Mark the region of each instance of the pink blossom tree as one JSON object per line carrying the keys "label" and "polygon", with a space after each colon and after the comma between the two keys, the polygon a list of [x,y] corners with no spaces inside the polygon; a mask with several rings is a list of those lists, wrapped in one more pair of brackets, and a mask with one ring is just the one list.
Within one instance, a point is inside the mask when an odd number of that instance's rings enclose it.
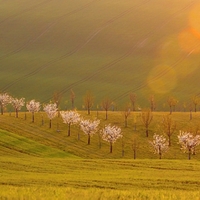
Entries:
{"label": "pink blossom tree", "polygon": [[90,120],[86,120],[82,119],[80,122],[80,127],[83,132],[87,135],[88,135],[88,145],[90,145],[90,140],[91,136],[92,136],[96,133],[98,129],[98,125],[100,124],[100,120],[96,120],[92,121]]}
{"label": "pink blossom tree", "polygon": [[60,113],[64,123],[67,124],[68,124],[68,136],[70,136],[70,131],[71,133],[70,129],[71,125],[79,123],[80,119],[80,115],[81,114],[77,113],[77,111],[60,111]]}
{"label": "pink blossom tree", "polygon": [[102,138],[105,142],[106,141],[110,143],[110,153],[112,153],[113,147],[113,143],[115,143],[117,139],[122,137],[122,135],[121,128],[120,128],[116,126],[112,126],[109,124],[107,125],[101,130]]}
{"label": "pink blossom tree", "polygon": [[4,109],[8,103],[9,104],[11,101],[11,95],[10,97],[7,93],[3,93],[1,94],[0,95],[0,101],[1,115],[3,115],[4,111]]}
{"label": "pink blossom tree", "polygon": [[32,113],[32,122],[34,123],[35,120],[34,113],[39,111],[40,109],[40,102],[36,102],[34,99],[32,100],[28,102],[27,101],[26,107],[28,111]]}
{"label": "pink blossom tree", "polygon": [[161,159],[163,154],[167,151],[169,147],[169,143],[165,137],[161,135],[154,134],[153,137],[153,141],[151,141],[149,142],[151,146],[153,149],[154,154],[158,154],[159,155],[159,159]]}
{"label": "pink blossom tree", "polygon": [[56,117],[58,108],[57,109],[57,104],[55,103],[50,103],[48,104],[47,104],[43,106],[43,110],[45,111],[47,115],[50,120],[49,124],[49,128],[53,127],[52,126],[52,119]]}
{"label": "pink blossom tree", "polygon": [[25,103],[25,98],[21,98],[19,99],[15,98],[11,98],[11,103],[15,110],[16,116],[17,119],[18,117],[18,113],[20,109],[21,111],[22,106],[23,107]]}
{"label": "pink blossom tree", "polygon": [[196,153],[196,148],[200,143],[200,135],[193,135],[192,133],[188,132],[180,131],[178,137],[179,142],[177,142],[181,145],[181,149],[184,153],[188,153],[188,157],[189,161],[191,159],[191,155]]}

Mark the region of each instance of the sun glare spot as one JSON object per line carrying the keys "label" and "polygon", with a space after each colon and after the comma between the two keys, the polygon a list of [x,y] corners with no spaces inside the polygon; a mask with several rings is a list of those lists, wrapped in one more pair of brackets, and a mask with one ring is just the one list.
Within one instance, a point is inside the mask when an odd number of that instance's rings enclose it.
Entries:
{"label": "sun glare spot", "polygon": [[166,93],[171,92],[169,91],[173,90],[177,83],[177,79],[175,70],[171,67],[166,65],[159,65],[155,67],[154,67],[150,73],[147,82],[148,80],[148,85],[154,92],[163,94]]}
{"label": "sun glare spot", "polygon": [[189,15],[189,23],[190,27],[200,34],[200,3],[198,4],[196,4],[191,11]]}
{"label": "sun glare spot", "polygon": [[187,29],[181,32],[178,37],[180,46],[182,50],[189,54],[191,53],[196,54],[200,53],[200,37],[199,33],[194,30],[196,29],[189,28],[191,29]]}

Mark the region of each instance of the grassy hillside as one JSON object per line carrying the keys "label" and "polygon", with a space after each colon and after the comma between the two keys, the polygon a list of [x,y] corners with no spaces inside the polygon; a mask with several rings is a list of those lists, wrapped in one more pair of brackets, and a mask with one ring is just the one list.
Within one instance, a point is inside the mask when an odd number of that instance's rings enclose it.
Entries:
{"label": "grassy hillside", "polygon": [[58,159],[36,158],[32,157],[26,158],[0,157],[1,166],[0,164],[1,173],[0,186],[2,199],[29,199],[33,200],[38,199],[59,200],[70,199],[74,200],[85,199],[99,199],[103,200],[110,199],[134,199],[145,200],[143,199],[174,200],[199,199],[199,169],[200,171],[199,162],[195,161],[191,161],[187,162],[171,160],[162,160],[156,161],[147,159],[138,161],[118,159],[114,160],[110,159],[97,160],[99,159]]}
{"label": "grassy hillside", "polygon": [[28,138],[21,136],[20,135],[8,132],[9,131],[0,130],[0,155],[3,156],[7,155],[10,156],[24,157],[28,156],[45,157],[65,157],[63,158],[71,157],[78,158],[78,157],[71,154],[55,148],[50,147],[47,145],[42,144]]}
{"label": "grassy hillside", "polygon": [[148,105],[147,101],[150,95],[154,93],[157,103],[157,109],[164,109],[163,105],[169,95],[175,95],[181,104],[192,96],[199,93],[199,84],[198,80],[199,68],[199,31],[198,14],[199,8],[198,1],[182,0],[171,0],[163,1],[155,0],[115,1],[83,0],[69,1],[61,0],[58,4],[57,0],[29,1],[18,0],[14,2],[6,1],[1,1],[0,16],[1,43],[0,48],[0,92],[7,91],[13,96],[24,97],[28,100],[35,98],[42,102],[49,101],[52,97],[53,92],[58,91],[63,95],[62,107],[65,101],[69,101],[69,92],[72,88],[76,95],[75,105],[80,109],[82,105],[82,97],[88,89],[95,95],[95,103],[98,104],[104,96],[108,96],[114,101],[119,104],[129,101],[128,96],[129,92],[135,92],[138,97],[137,103],[143,107]]}
{"label": "grassy hillside", "polygon": [[[140,120],[140,113],[135,112],[128,119],[128,127],[124,129],[124,122],[122,112],[108,112],[108,120],[105,120],[105,112],[99,112],[98,117],[101,121],[101,127],[108,123],[115,124],[121,127],[123,131],[123,139],[118,140],[113,147],[113,154],[109,153],[109,144],[102,141],[101,148],[99,148],[99,138],[97,134],[91,138],[91,145],[87,145],[87,137],[80,131],[78,127],[73,126],[71,130],[71,136],[67,137],[67,125],[63,124],[61,118],[54,118],[51,130],[49,127],[49,121],[44,113],[36,113],[34,123],[31,122],[31,114],[20,112],[19,118],[15,118],[14,113],[4,113],[4,115],[0,115],[0,181],[1,199],[29,199],[34,200],[38,199],[59,200],[70,199],[74,200],[85,199],[131,199],[159,199],[174,200],[199,199],[199,173],[200,167],[199,162],[200,158],[199,149],[196,149],[197,154],[192,156],[192,160],[187,160],[187,154],[182,153],[177,142],[177,138],[178,130],[189,130],[199,132],[199,125],[200,113],[193,113],[193,119],[189,121],[189,113],[173,113],[172,118],[177,122],[177,130],[172,137],[172,145],[161,161],[150,151],[148,141],[152,140],[152,136],[154,132],[160,133],[159,125],[163,115],[167,115],[169,113],[159,112],[155,112],[153,120],[150,126],[149,139],[145,135],[145,130]],[[138,144],[136,160],[133,159],[132,143],[132,139],[136,139]],[[93,111],[89,117],[84,110],[78,112],[85,118],[96,119],[97,113]],[[124,156],[122,156],[122,144],[124,144]],[[136,118],[136,131],[134,127],[134,118]],[[80,140],[78,140],[78,133],[80,133]]]}
{"label": "grassy hillside", "polygon": [[[137,143],[136,154],[136,159],[144,159],[151,158],[158,159],[158,155],[153,154],[150,147],[149,142],[152,138],[154,133],[163,134],[163,129],[161,123],[163,116],[169,113],[159,112],[153,114],[153,120],[149,127],[149,138],[146,137],[145,128],[141,121],[140,113],[131,114],[128,120],[128,127],[124,128],[124,118],[121,112],[108,112],[108,120],[105,120],[105,112],[99,112],[98,117],[101,121],[99,129],[110,123],[118,126],[122,128],[123,138],[117,140],[113,147],[113,153],[110,154],[109,143],[102,140],[99,134],[99,130],[91,139],[91,144],[87,145],[87,136],[80,130],[78,126],[71,126],[71,136],[68,138],[67,125],[63,123],[62,118],[53,118],[51,130],[49,127],[49,120],[45,113],[36,113],[36,119],[35,123],[31,123],[31,114],[26,112],[26,121],[24,118],[24,113],[20,113],[20,118],[15,118],[13,113],[9,116],[11,114],[6,113],[0,116],[0,127],[2,130],[0,140],[1,141],[0,150],[1,155],[7,155],[6,149],[13,150],[9,154],[22,153],[43,157],[50,156],[60,157],[71,156],[67,154],[72,152],[72,154],[82,158],[124,158],[133,159],[133,151],[132,147],[134,139]],[[176,124],[176,129],[171,138],[172,144],[167,153],[163,155],[163,158],[168,159],[179,159],[188,160],[188,155],[181,152],[177,136],[179,134],[179,130],[184,130],[199,134],[199,125],[200,113],[193,113],[193,119],[189,121],[189,113],[173,113],[172,118]],[[96,112],[92,112],[92,114],[88,115],[83,111],[79,111],[82,117],[91,119],[95,119],[97,117]],[[192,159],[200,160],[200,155],[197,148],[197,154],[192,156]],[[134,125],[134,118],[136,118],[136,131]],[[42,116],[44,121],[42,123]]]}

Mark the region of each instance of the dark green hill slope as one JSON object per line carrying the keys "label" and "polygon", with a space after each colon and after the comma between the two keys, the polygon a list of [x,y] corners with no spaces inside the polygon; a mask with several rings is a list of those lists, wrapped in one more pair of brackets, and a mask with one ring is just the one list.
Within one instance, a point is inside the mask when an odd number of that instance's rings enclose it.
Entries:
{"label": "dark green hill slope", "polygon": [[191,96],[199,94],[200,52],[200,37],[199,18],[200,8],[198,0],[168,0],[164,1],[156,0],[137,0],[133,1],[127,0],[112,1],[102,0],[77,0],[45,1],[25,1],[19,0],[14,2],[2,1],[0,9],[0,31],[1,35],[0,56],[0,91],[19,97],[23,96],[28,100],[35,98],[43,102],[49,101],[52,97],[53,92],[58,91],[63,95],[63,103],[68,100],[70,89],[74,91],[76,95],[75,107],[82,108],[82,98],[87,90],[91,90],[96,98],[96,105],[106,95],[119,104],[129,101],[128,94],[133,91],[138,97],[138,104],[143,107],[148,105],[148,97],[153,94],[157,101],[157,109],[164,109],[163,105],[170,94],[177,97],[181,103],[188,100]]}
{"label": "dark green hill slope", "polygon": [[50,147],[47,145],[42,144],[28,138],[27,138],[25,134],[25,137],[4,130],[0,130],[0,156],[18,156],[16,157],[27,156],[46,157],[51,157],[56,158],[54,157],[63,158],[78,158],[78,157],[64,151],[60,150],[59,149]]}

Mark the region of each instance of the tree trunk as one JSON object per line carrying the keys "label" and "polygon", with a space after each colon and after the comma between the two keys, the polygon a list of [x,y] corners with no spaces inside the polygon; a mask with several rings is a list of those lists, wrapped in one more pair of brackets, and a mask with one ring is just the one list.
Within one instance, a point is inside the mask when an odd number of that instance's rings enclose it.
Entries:
{"label": "tree trunk", "polygon": [[90,134],[88,134],[88,145],[90,145]]}
{"label": "tree trunk", "polygon": [[71,133],[70,126],[70,122],[68,125],[68,136],[70,136],[70,131]]}
{"label": "tree trunk", "polygon": [[136,159],[136,149],[133,150],[134,155],[134,159]]}
{"label": "tree trunk", "polygon": [[190,111],[190,120],[192,120],[192,111]]}
{"label": "tree trunk", "polygon": [[171,145],[171,137],[172,136],[168,135],[169,143],[168,144],[170,148]]}
{"label": "tree trunk", "polygon": [[34,124],[34,112],[32,112],[32,121]]}
{"label": "tree trunk", "polygon": [[112,142],[110,142],[110,153],[112,153]]}
{"label": "tree trunk", "polygon": [[188,154],[188,158],[190,161],[191,157],[191,149],[189,149]]}
{"label": "tree trunk", "polygon": [[51,130],[52,122],[51,124],[52,120],[50,119],[49,123],[49,127]]}
{"label": "tree trunk", "polygon": [[159,159],[163,158],[162,157],[161,147],[159,145]]}
{"label": "tree trunk", "polygon": [[148,128],[146,128],[146,137],[148,137],[149,133],[148,132]]}
{"label": "tree trunk", "polygon": [[16,113],[16,118],[18,118],[18,109],[15,109]]}
{"label": "tree trunk", "polygon": [[43,116],[42,114],[42,127],[44,125],[44,121]]}
{"label": "tree trunk", "polygon": [[1,103],[1,115],[3,115],[3,105]]}

